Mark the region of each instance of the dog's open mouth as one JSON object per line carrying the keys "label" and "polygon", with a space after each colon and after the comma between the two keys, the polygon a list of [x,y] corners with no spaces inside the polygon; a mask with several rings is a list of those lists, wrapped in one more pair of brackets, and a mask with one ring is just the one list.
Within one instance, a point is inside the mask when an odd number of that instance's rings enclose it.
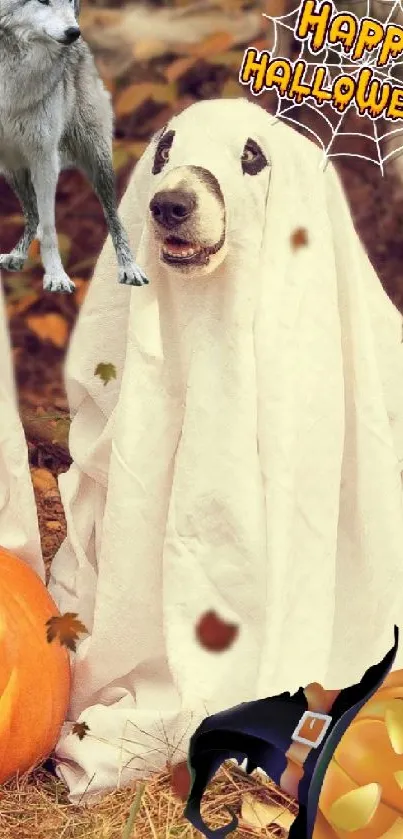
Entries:
{"label": "dog's open mouth", "polygon": [[199,243],[186,240],[176,236],[169,236],[162,242],[161,249],[161,255],[164,262],[171,265],[205,265],[209,263],[210,256],[218,252],[224,244],[225,238],[224,232],[219,242],[212,246],[203,245]]}

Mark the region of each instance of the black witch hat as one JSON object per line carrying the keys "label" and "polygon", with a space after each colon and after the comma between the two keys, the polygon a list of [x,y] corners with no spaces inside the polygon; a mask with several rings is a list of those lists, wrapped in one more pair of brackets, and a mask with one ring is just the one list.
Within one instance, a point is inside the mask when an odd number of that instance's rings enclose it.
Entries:
{"label": "black witch hat", "polygon": [[[338,691],[325,691],[319,684],[301,688],[292,696],[288,691],[272,697],[245,703],[206,718],[197,729],[190,741],[188,763],[191,776],[191,786],[184,814],[191,823],[209,839],[222,839],[238,827],[238,820],[231,810],[232,821],[219,829],[211,829],[204,823],[200,813],[200,806],[203,794],[218,768],[226,760],[235,758],[240,763],[247,759],[246,771],[249,775],[256,768],[262,769],[279,787],[295,796],[299,804],[299,812],[289,831],[289,839],[312,839],[321,788],[329,763],[339,742],[356,715],[382,684],[393,664],[398,649],[399,629],[394,626],[394,645],[381,662],[369,668],[359,683]],[[299,774],[295,775],[298,761],[301,767]]]}

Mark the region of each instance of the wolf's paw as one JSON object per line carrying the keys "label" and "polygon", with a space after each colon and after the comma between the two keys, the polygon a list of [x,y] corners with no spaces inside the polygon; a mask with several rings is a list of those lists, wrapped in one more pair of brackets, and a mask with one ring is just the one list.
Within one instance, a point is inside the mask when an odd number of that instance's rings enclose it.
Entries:
{"label": "wolf's paw", "polygon": [[149,280],[147,278],[135,262],[134,261],[119,265],[119,273],[118,275],[119,283],[136,286],[140,286],[149,284]]}
{"label": "wolf's paw", "polygon": [[43,281],[43,287],[45,291],[68,293],[72,293],[75,289],[75,285],[65,272],[59,271],[60,272],[45,273]]}
{"label": "wolf's paw", "polygon": [[21,271],[27,259],[26,255],[16,251],[6,254],[0,254],[0,268],[10,271]]}

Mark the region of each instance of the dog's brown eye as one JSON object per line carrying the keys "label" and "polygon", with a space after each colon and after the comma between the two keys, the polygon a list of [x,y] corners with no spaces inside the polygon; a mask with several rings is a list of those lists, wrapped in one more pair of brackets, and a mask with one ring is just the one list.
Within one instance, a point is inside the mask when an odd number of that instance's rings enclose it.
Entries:
{"label": "dog's brown eye", "polygon": [[174,131],[170,130],[163,135],[158,144],[156,152],[154,158],[152,173],[157,174],[161,171],[164,166],[169,159],[169,154],[173,141],[175,135]]}
{"label": "dog's brown eye", "polygon": [[243,174],[255,175],[268,165],[267,159],[259,145],[253,140],[249,138],[245,144],[241,158],[241,163]]}

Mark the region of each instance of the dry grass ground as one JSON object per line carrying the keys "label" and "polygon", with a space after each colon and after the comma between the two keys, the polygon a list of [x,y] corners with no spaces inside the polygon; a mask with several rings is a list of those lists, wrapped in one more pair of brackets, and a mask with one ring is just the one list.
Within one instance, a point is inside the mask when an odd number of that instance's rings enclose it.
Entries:
{"label": "dry grass ground", "polygon": [[[0,836],[4,839],[195,839],[201,835],[183,817],[183,802],[172,792],[171,773],[167,771],[146,782],[143,790],[139,787],[136,801],[136,787],[114,792],[92,806],[72,806],[68,801],[64,785],[47,772],[41,769],[21,780],[10,782],[0,790]],[[254,777],[248,777],[235,767],[225,764],[207,792],[203,813],[208,824],[213,827],[220,827],[231,819],[224,807],[229,806],[239,814],[242,799],[252,793],[253,799],[273,806],[273,812],[278,811],[277,824],[267,825],[257,830],[241,822],[238,830],[233,835],[234,839],[250,839],[254,836],[269,837],[273,839],[285,839],[290,824],[296,811],[295,806],[269,783]]]}

